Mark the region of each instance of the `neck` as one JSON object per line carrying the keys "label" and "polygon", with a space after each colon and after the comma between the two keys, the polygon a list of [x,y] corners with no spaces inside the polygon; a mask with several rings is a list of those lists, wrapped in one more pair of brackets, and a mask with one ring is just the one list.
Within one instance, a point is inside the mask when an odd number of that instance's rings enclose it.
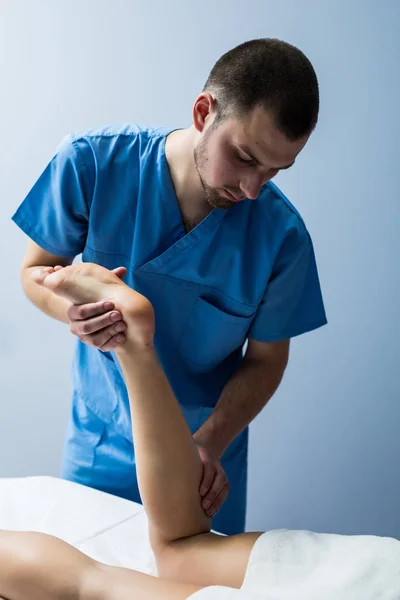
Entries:
{"label": "neck", "polygon": [[196,131],[193,126],[190,128],[174,131],[167,136],[165,149],[166,157],[175,191],[181,211],[190,218],[194,218],[202,213],[207,214],[211,209],[205,200],[203,187],[196,169],[193,152],[194,152]]}

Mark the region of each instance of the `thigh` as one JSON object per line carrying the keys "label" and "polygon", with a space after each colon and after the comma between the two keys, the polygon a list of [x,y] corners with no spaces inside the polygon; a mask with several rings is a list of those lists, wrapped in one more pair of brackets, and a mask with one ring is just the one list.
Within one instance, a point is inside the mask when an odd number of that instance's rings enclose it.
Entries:
{"label": "thigh", "polygon": [[247,427],[236,439],[227,450],[222,459],[222,465],[227,475],[230,486],[230,490],[227,499],[222,507],[212,520],[212,529],[221,533],[228,535],[232,535],[245,532],[245,525],[247,496],[248,432]]}
{"label": "thigh", "polygon": [[61,476],[65,479],[137,502],[141,503],[136,474],[136,469],[134,457],[133,444],[118,432],[114,426],[103,421],[89,408],[83,400],[75,396],[73,400],[72,410],[65,443],[62,463]]}
{"label": "thigh", "polygon": [[176,581],[164,580],[129,569],[108,566],[95,561],[72,546],[55,537],[33,532],[0,531],[0,596],[12,600],[63,600],[75,598],[82,600],[131,600],[136,597],[142,600],[185,600],[201,588],[197,585],[181,583]]}
{"label": "thigh", "polygon": [[94,597],[99,598],[99,593],[106,589],[106,594],[101,596],[101,600],[132,600],[137,598],[141,600],[187,600],[196,592],[204,588],[200,585],[155,577],[144,573],[122,568],[101,565],[100,571],[93,574],[94,580],[94,588],[90,590],[91,593],[90,598]]}
{"label": "thigh", "polygon": [[204,587],[211,586],[224,586],[237,589],[242,587],[247,570],[250,557],[257,540],[262,536],[262,532],[245,533],[232,536],[222,536],[209,532],[171,542],[160,551],[157,562],[158,572],[161,577],[169,578],[186,583],[193,583]]}

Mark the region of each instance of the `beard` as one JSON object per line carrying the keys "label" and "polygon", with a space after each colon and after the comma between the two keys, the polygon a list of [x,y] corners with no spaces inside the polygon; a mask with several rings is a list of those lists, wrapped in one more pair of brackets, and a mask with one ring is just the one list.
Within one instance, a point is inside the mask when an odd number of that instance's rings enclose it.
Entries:
{"label": "beard", "polygon": [[236,203],[220,196],[219,189],[211,186],[207,184],[203,175],[205,171],[208,160],[206,149],[206,140],[204,138],[194,150],[194,162],[201,184],[203,188],[206,202],[213,208],[228,209],[234,206]]}

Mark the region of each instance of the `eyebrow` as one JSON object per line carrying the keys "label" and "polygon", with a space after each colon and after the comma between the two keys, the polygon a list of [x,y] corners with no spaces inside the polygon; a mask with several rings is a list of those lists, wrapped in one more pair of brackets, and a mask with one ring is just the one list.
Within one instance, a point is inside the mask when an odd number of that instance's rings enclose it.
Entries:
{"label": "eyebrow", "polygon": [[[261,165],[261,164],[258,160],[252,153],[248,147],[243,145],[239,146],[238,144],[238,148],[245,152],[253,161],[259,165]],[[292,163],[286,166],[280,167],[278,167],[278,170],[283,170],[288,169],[295,164],[295,161],[292,162]]]}

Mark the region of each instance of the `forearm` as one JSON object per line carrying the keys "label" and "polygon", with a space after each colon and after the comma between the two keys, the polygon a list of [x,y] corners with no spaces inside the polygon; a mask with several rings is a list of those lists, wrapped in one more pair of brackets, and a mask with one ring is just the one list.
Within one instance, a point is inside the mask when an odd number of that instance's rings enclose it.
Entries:
{"label": "forearm", "polygon": [[37,266],[33,267],[25,268],[22,275],[22,284],[25,294],[33,304],[43,312],[49,316],[64,323],[69,324],[69,321],[67,317],[67,311],[71,304],[70,302],[56,295],[51,291],[36,283],[30,278],[31,271],[38,268]]}
{"label": "forearm", "polygon": [[129,396],[139,489],[149,521],[154,543],[163,543],[209,531],[212,522],[202,510],[199,490],[203,469],[198,450],[182,412],[155,352],[152,348],[149,352],[136,353],[124,352],[118,354]]}
{"label": "forearm", "polygon": [[259,413],[265,406],[280,384],[285,368],[285,364],[273,362],[269,364],[265,362],[244,359],[241,366],[228,381],[225,386],[214,410],[199,430],[193,435],[196,442],[211,449],[216,456],[221,457],[230,444],[240,433]]}

